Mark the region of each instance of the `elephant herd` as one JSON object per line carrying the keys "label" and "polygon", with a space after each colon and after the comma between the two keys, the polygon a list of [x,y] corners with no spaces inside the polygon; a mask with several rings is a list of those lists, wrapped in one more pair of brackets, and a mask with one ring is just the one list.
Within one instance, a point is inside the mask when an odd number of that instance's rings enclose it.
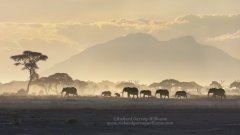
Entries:
{"label": "elephant herd", "polygon": [[[141,90],[139,94],[139,90],[135,87],[125,87],[122,92],[122,98],[126,92],[128,98],[137,98],[142,97],[144,98],[148,97],[152,97],[152,92],[149,90]],[[208,98],[212,93],[212,97],[220,97],[222,100],[222,98],[226,98],[225,91],[224,89],[220,88],[210,88],[208,92]],[[166,89],[158,89],[157,91],[156,89],[155,95],[156,99],[157,97],[162,98],[169,98],[169,91]],[[179,99],[184,98],[186,99],[187,97],[187,92],[185,91],[177,91],[175,94],[175,98]],[[107,97],[111,97],[111,92],[109,91],[103,91],[101,96]],[[119,93],[115,93],[116,98],[117,97],[120,97],[120,95]]]}
{"label": "elephant herd", "polygon": [[[124,87],[122,93],[122,97],[127,94],[127,97],[130,98],[137,98],[141,97],[145,98],[148,97],[152,97],[152,92],[149,90],[141,90],[139,94],[139,90],[135,87]],[[166,89],[158,89],[160,90],[156,90],[155,95],[156,98],[159,94],[159,98],[169,98],[169,91]],[[187,93],[184,91],[177,91],[175,95],[176,98],[187,98]],[[109,91],[103,91],[101,95],[102,96],[107,97],[111,97],[111,92]],[[117,97],[120,97],[120,94],[119,93],[115,93],[116,98]]]}
{"label": "elephant herd", "polygon": [[[127,94],[127,97],[130,98],[137,98],[141,97],[145,98],[148,97],[152,97],[152,92],[149,90],[141,90],[139,94],[139,92],[138,88],[134,87],[126,87],[122,89],[122,97]],[[225,91],[224,89],[220,88],[210,88],[208,92],[208,98],[211,94],[213,98],[214,97],[226,98]],[[62,89],[62,91],[61,95],[63,96],[63,93],[65,93],[65,96],[69,96],[70,94],[74,96],[78,96],[77,91],[78,90],[74,87],[66,87]],[[169,91],[166,89],[157,89],[155,93],[155,97],[164,98],[169,98]],[[177,91],[175,94],[175,98],[179,99],[183,98],[187,98],[187,92],[185,91]],[[101,95],[102,96],[107,97],[111,97],[112,95],[111,91],[103,91]],[[119,93],[115,93],[114,96],[117,97],[121,97],[121,95]]]}

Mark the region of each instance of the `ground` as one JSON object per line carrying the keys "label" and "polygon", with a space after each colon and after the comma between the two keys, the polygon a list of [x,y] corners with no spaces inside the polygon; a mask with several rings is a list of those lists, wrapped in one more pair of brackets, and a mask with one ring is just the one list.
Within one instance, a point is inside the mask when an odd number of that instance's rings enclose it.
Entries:
{"label": "ground", "polygon": [[229,98],[224,100],[216,99],[199,98],[195,99],[186,99],[182,100],[170,99],[165,100],[152,98],[146,99],[107,98],[99,97],[83,97],[71,98],[49,97],[28,97],[2,96],[0,99],[0,134],[7,135],[88,135],[92,135],[96,134],[101,135],[132,135],[136,134],[141,135],[161,134],[166,135],[213,135],[238,135],[240,132],[240,98]]}

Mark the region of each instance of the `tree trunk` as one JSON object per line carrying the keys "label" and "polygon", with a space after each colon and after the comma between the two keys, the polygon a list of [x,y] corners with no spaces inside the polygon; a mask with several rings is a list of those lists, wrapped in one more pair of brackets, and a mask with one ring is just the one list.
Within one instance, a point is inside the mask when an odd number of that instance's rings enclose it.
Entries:
{"label": "tree trunk", "polygon": [[32,73],[33,74],[32,69],[31,68],[29,71],[30,75],[30,79],[27,86],[26,94],[28,95],[30,87],[33,77]]}
{"label": "tree trunk", "polygon": [[30,76],[30,79],[27,86],[26,94],[30,93],[29,92],[29,90],[32,80],[32,76]]}

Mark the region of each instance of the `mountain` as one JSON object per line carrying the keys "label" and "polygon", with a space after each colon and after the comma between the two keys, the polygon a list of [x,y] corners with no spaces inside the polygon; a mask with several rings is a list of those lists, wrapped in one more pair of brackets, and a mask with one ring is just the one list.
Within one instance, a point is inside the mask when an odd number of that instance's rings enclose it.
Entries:
{"label": "mountain", "polygon": [[149,82],[158,81],[168,78],[174,78],[189,81],[191,80],[208,83],[213,80],[235,80],[240,78],[240,60],[233,58],[221,50],[214,47],[213,46],[203,45],[196,42],[193,37],[189,36],[182,37],[166,41],[161,41],[150,35],[142,33],[136,33],[134,34],[129,34],[125,36],[117,38],[105,43],[96,45],[87,49],[63,62],[56,65],[45,72],[44,75],[49,75],[58,72],[62,72],[69,73],[72,77],[87,80],[92,80],[96,81],[107,80],[117,81],[122,80],[138,80],[142,82]]}

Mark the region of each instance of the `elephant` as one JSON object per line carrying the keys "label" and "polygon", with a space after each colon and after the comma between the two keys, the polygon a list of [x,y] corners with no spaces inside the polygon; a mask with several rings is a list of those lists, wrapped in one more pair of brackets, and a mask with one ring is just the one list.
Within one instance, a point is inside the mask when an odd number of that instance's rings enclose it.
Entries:
{"label": "elephant", "polygon": [[180,99],[182,98],[180,97],[187,98],[187,93],[184,91],[177,91],[175,94],[176,99],[177,98],[181,98]]}
{"label": "elephant", "polygon": [[101,95],[102,96],[107,97],[111,97],[111,92],[109,91],[103,91]]}
{"label": "elephant", "polygon": [[122,92],[122,97],[126,91],[128,95],[128,98],[132,97],[131,96],[131,94],[133,99],[136,95],[137,99],[138,97],[139,90],[135,87],[125,87]]}
{"label": "elephant", "polygon": [[169,91],[166,89],[160,89],[156,90],[155,96],[157,96],[158,93],[160,96],[161,99],[164,95],[164,100],[167,96],[169,99]]}
{"label": "elephant", "polygon": [[143,93],[143,97],[145,98],[145,96],[151,97],[152,95],[151,91],[149,90],[141,90],[140,93],[140,98]]}
{"label": "elephant", "polygon": [[65,91],[65,96],[69,96],[69,94],[72,94],[74,96],[78,96],[77,91],[78,90],[74,87],[66,87],[62,89],[61,97],[62,95]]}
{"label": "elephant", "polygon": [[115,93],[116,98],[117,97],[120,97],[120,94],[119,93]]}
{"label": "elephant", "polygon": [[211,97],[217,97],[218,96],[222,98],[220,99],[225,98],[226,98],[225,91],[225,90],[221,88],[217,89],[219,88],[210,88],[208,92],[208,98],[211,93],[214,95]]}

